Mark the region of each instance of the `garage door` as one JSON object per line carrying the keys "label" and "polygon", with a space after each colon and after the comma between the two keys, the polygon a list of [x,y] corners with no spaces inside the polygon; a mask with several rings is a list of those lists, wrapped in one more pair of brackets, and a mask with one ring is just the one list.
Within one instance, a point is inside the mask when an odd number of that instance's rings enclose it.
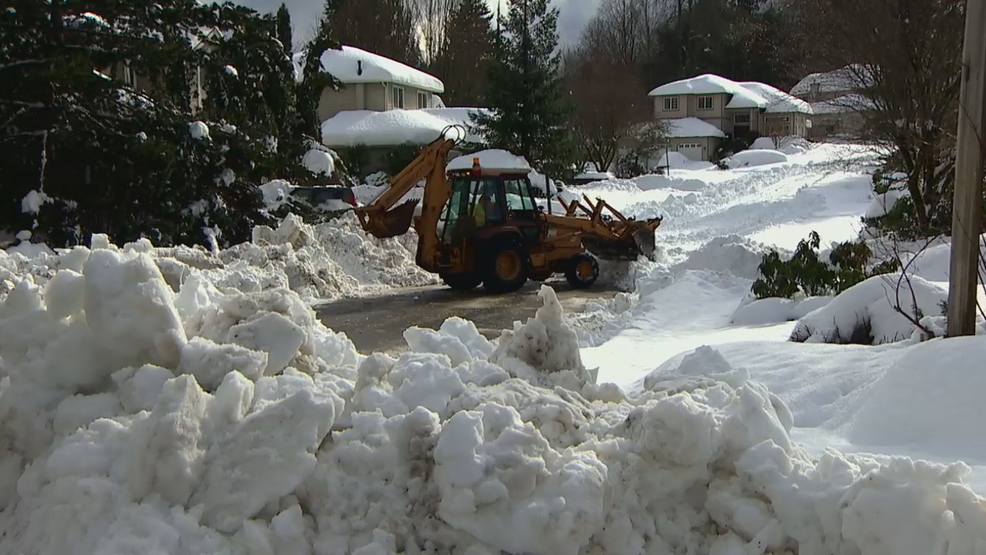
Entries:
{"label": "garage door", "polygon": [[677,151],[690,159],[690,160],[697,161],[702,161],[703,153],[703,149],[701,143],[684,143],[677,146]]}

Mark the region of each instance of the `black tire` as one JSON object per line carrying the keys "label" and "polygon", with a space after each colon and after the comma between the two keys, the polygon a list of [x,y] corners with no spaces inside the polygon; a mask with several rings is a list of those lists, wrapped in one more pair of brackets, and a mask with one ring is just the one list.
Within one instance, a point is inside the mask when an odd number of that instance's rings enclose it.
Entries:
{"label": "black tire", "polygon": [[587,253],[580,253],[570,259],[565,274],[567,280],[575,289],[583,289],[591,287],[597,280],[599,276],[599,264],[595,257]]}
{"label": "black tire", "polygon": [[491,244],[488,248],[483,260],[481,270],[484,286],[489,291],[495,293],[508,293],[517,291],[525,285],[529,278],[531,265],[529,256],[524,247],[515,241],[505,241]]}
{"label": "black tire", "polygon": [[440,277],[446,285],[450,288],[457,291],[466,291],[474,289],[482,283],[482,279],[478,276],[473,274],[447,274]]}

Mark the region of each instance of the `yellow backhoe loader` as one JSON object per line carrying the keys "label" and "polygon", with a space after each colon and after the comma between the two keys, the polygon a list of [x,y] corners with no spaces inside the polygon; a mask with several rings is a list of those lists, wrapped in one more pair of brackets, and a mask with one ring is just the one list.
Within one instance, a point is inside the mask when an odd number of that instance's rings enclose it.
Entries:
{"label": "yellow backhoe loader", "polygon": [[[369,204],[355,209],[362,228],[379,239],[405,234],[413,222],[419,237],[415,262],[426,271],[438,274],[447,285],[456,290],[472,289],[482,283],[489,292],[504,293],[518,290],[529,280],[542,281],[555,274],[564,274],[571,285],[578,288],[590,287],[600,275],[597,258],[609,260],[635,260],[641,255],[653,258],[655,247],[654,235],[663,218],[637,220],[626,218],[600,198],[594,203],[583,194],[584,205],[578,201],[567,203],[559,199],[566,212],[557,216],[537,204],[527,170],[484,167],[474,157],[472,168],[446,172],[448,154],[466,133],[462,127],[450,126],[399,174],[392,179],[390,187]],[[425,180],[420,216],[416,216],[417,198],[396,206],[421,180]]]}

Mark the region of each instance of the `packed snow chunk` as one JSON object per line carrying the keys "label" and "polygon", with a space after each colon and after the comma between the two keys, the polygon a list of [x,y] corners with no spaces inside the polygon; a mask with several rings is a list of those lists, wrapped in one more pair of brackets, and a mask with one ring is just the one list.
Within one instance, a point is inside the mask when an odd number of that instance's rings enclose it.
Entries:
{"label": "packed snow chunk", "polygon": [[490,149],[481,151],[471,154],[460,156],[455,158],[449,162],[446,168],[449,171],[470,170],[473,166],[474,159],[478,158],[481,166],[485,168],[503,170],[511,169],[526,170],[532,170],[532,167],[524,157],[515,155],[507,151],[498,149]]}
{"label": "packed snow chunk", "polygon": [[[231,327],[227,337],[229,342],[253,351],[260,351],[267,354],[266,361],[262,373],[268,375],[276,374],[288,366],[306,341],[307,335],[304,329],[283,315],[275,313],[266,313]],[[244,355],[244,360],[249,359],[256,360],[249,355]],[[257,370],[251,366],[250,371]]]}
{"label": "packed snow chunk", "polygon": [[908,340],[919,331],[912,321],[919,322],[923,317],[940,315],[947,300],[947,290],[918,276],[910,276],[906,279],[897,273],[872,277],[841,293],[825,306],[808,314],[800,320],[792,332],[791,339],[795,341],[818,343],[851,343],[876,345]]}
{"label": "packed snow chunk", "polygon": [[516,322],[513,330],[504,330],[495,349],[489,358],[490,362],[501,366],[513,375],[539,385],[556,385],[577,391],[581,390],[584,385],[595,382],[595,378],[582,363],[577,334],[566,321],[564,311],[553,288],[543,284],[538,294],[544,304],[526,324]]}
{"label": "packed snow chunk", "polygon": [[[181,360],[177,370],[178,374],[191,374],[206,391],[214,391],[222,382],[225,376],[235,370],[251,380],[258,380],[268,365],[267,353],[249,349],[236,344],[227,344],[221,345],[203,337],[196,337],[191,339],[182,351]],[[294,352],[290,355],[293,359]]]}
{"label": "packed snow chunk", "polygon": [[421,328],[416,326],[407,329],[404,333],[404,338],[413,352],[443,354],[449,357],[453,367],[478,359],[487,360],[495,348],[490,341],[480,334],[474,323],[458,317],[447,318],[438,331]]}
{"label": "packed snow chunk", "polygon": [[767,165],[788,162],[788,157],[784,153],[774,150],[765,150],[750,150],[739,152],[730,157],[725,160],[726,165],[731,169]]}
{"label": "packed snow chunk", "polygon": [[230,65],[226,65],[223,69],[225,73],[231,76],[236,77],[238,76],[238,71],[235,67]]}
{"label": "packed snow chunk", "polygon": [[884,217],[892,210],[899,200],[909,196],[909,191],[905,190],[892,189],[882,193],[876,193],[870,205],[867,209],[863,217],[868,219]]}
{"label": "packed snow chunk", "polygon": [[42,191],[32,190],[22,199],[21,207],[22,213],[29,214],[38,214],[45,203],[52,203],[55,201]]}
{"label": "packed snow chunk", "polygon": [[112,377],[118,388],[120,397],[124,410],[128,413],[137,413],[141,411],[149,411],[153,410],[166,382],[174,377],[173,373],[167,369],[151,365],[145,365],[139,368],[126,368],[114,373]]}
{"label": "packed snow chunk", "polygon": [[983,362],[986,358],[986,337],[959,337],[946,339],[937,339],[915,346],[869,389],[861,407],[854,420],[849,439],[856,444],[866,446],[908,446],[927,453],[946,453],[950,457],[986,462],[986,439],[980,431],[986,426],[986,410],[981,401],[981,394],[986,388],[986,375],[983,371]]}
{"label": "packed snow chunk", "polygon": [[175,296],[151,258],[147,254],[127,255],[104,249],[94,250],[84,265],[85,287],[85,319],[101,347],[118,358],[122,365],[138,365],[149,363],[172,368],[178,364],[186,339],[180,318],[174,305]]}
{"label": "packed snow chunk", "polygon": [[84,308],[86,281],[84,275],[69,269],[65,269],[57,272],[53,278],[46,283],[44,296],[47,312],[52,318],[63,319],[82,312]]}
{"label": "packed snow chunk", "polygon": [[778,148],[775,144],[773,139],[769,137],[758,137],[750,146],[748,150],[775,150]]}
{"label": "packed snow chunk", "polygon": [[194,121],[189,124],[190,133],[193,139],[200,140],[204,139],[208,139],[210,135],[208,126],[204,123],[200,121]]}
{"label": "packed snow chunk", "polygon": [[[203,522],[223,532],[233,532],[240,527],[245,519],[253,517],[270,502],[282,498],[296,489],[316,465],[315,453],[332,426],[335,416],[335,405],[342,402],[331,393],[313,394],[312,389],[302,389],[279,401],[263,405],[232,427],[221,430],[214,445],[215,457],[206,463],[200,486],[190,500],[191,505],[204,504]],[[223,395],[221,386],[217,399]]]}
{"label": "packed snow chunk", "polygon": [[458,411],[442,429],[435,450],[435,477],[441,493],[438,515],[452,526],[469,532],[484,543],[497,549],[512,553],[564,554],[575,555],[604,522],[607,469],[592,452],[555,451],[533,425],[521,421],[520,416],[514,409],[494,404],[483,404],[473,411]]}
{"label": "packed snow chunk", "polygon": [[305,153],[301,162],[303,166],[313,173],[319,175],[332,175],[335,170],[335,163],[330,153],[322,150],[312,149]]}
{"label": "packed snow chunk", "polygon": [[100,418],[109,418],[117,416],[123,410],[118,397],[108,392],[94,395],[76,395],[66,398],[59,404],[55,414],[54,429],[56,435],[63,436],[70,435],[80,428],[87,426],[94,421]]}

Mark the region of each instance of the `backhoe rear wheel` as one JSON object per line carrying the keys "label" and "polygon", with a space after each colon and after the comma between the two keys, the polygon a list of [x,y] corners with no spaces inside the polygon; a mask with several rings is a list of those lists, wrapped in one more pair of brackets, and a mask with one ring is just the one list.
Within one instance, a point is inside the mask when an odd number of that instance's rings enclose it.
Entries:
{"label": "backhoe rear wheel", "polygon": [[478,276],[473,274],[446,274],[441,276],[441,278],[446,285],[452,289],[458,291],[466,291],[474,289],[482,283],[482,279]]}
{"label": "backhoe rear wheel", "polygon": [[599,276],[599,267],[598,262],[595,257],[587,253],[581,253],[571,258],[565,274],[568,281],[574,288],[583,289],[590,287],[595,283]]}
{"label": "backhoe rear wheel", "polygon": [[525,249],[519,243],[512,241],[493,243],[489,248],[488,255],[484,258],[482,270],[484,286],[488,291],[496,293],[508,293],[516,291],[523,287],[527,281],[530,271],[530,259]]}

